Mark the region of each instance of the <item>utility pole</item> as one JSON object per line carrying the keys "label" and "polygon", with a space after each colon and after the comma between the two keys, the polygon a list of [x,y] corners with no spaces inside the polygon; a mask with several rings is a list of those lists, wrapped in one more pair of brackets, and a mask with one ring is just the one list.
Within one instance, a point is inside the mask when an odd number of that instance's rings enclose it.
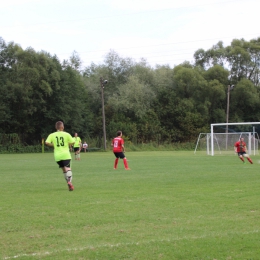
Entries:
{"label": "utility pole", "polygon": [[[229,114],[230,98],[230,91],[233,90],[234,86],[235,85],[228,85],[227,98],[227,104],[226,119],[226,123],[228,124],[229,122]],[[227,151],[228,139],[228,126],[227,124],[226,126],[226,149]]]}
{"label": "utility pole", "polygon": [[103,128],[103,132],[104,146],[104,150],[106,150],[106,133],[105,118],[104,100],[104,85],[107,84],[108,81],[107,80],[103,80],[102,76],[100,79],[101,93],[102,109],[102,114]]}
{"label": "utility pole", "polygon": [[[227,103],[226,118],[226,123],[230,122],[229,121],[229,111],[230,97],[230,85],[228,85],[227,98]],[[228,125],[226,125],[226,133],[228,133]]]}

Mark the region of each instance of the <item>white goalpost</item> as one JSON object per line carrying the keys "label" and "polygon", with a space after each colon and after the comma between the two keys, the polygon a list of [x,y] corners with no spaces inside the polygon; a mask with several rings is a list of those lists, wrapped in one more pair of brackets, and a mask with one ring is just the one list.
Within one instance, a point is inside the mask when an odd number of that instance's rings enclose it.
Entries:
{"label": "white goalpost", "polygon": [[[260,122],[242,122],[238,123],[219,123],[211,124],[211,155],[214,156],[214,145],[213,138],[214,130],[214,126],[220,126],[237,125],[259,125],[260,123]],[[251,154],[251,135],[249,135],[248,149],[250,152]]]}
{"label": "white goalpost", "polygon": [[[258,154],[258,148],[259,138],[258,134],[255,130],[254,125],[260,125],[260,122],[242,122],[238,123],[219,123],[211,124],[211,133],[200,133],[199,137],[198,137],[194,153],[195,154],[197,150],[206,150],[207,154],[214,156],[215,152],[219,154],[234,154],[234,143],[238,141],[240,137],[244,138],[247,145],[248,150],[248,154],[254,154],[252,155]],[[232,126],[236,126],[241,125],[242,127],[235,131],[233,130],[229,132],[228,126]],[[247,125],[252,125],[252,132],[245,132],[251,127]],[[226,131],[224,132],[219,132],[219,129],[224,128],[225,125]],[[247,130],[245,131],[239,131],[242,129]],[[237,129],[239,127],[234,127]]]}

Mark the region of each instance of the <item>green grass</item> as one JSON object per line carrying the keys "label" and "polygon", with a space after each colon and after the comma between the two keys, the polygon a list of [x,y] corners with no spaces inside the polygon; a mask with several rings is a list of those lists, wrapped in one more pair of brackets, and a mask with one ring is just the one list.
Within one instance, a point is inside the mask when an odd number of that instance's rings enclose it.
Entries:
{"label": "green grass", "polygon": [[1,171],[0,232],[0,259],[50,259],[54,260],[75,259],[112,259],[128,259],[149,260],[153,259],[186,260],[192,259],[215,260],[259,259],[260,253],[260,199],[260,173],[259,156],[252,156],[254,164],[243,164],[235,155],[215,156],[208,156],[203,153],[183,152],[128,152],[127,156],[131,171],[124,171],[122,159],[117,170],[113,170],[114,158],[112,152],[81,153],[81,161],[72,161],[74,192],[69,192],[62,173],[54,161],[53,154],[22,154],[0,155]]}

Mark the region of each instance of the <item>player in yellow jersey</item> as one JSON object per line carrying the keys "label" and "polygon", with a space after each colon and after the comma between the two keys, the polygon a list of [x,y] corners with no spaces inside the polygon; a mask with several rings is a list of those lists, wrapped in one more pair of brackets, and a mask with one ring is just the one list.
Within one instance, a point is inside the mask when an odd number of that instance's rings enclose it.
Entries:
{"label": "player in yellow jersey", "polygon": [[77,135],[79,134],[75,133],[73,138],[74,140],[74,146],[73,144],[75,155],[75,160],[80,160],[81,143],[81,138]]}
{"label": "player in yellow jersey", "polygon": [[64,126],[63,122],[60,121],[56,122],[55,127],[57,131],[49,135],[45,142],[47,146],[54,147],[54,158],[57,163],[62,170],[64,175],[65,179],[67,182],[69,188],[69,192],[74,190],[74,186],[72,184],[72,173],[70,165],[71,159],[71,155],[69,149],[70,146],[74,144],[74,140],[70,134],[64,131]]}

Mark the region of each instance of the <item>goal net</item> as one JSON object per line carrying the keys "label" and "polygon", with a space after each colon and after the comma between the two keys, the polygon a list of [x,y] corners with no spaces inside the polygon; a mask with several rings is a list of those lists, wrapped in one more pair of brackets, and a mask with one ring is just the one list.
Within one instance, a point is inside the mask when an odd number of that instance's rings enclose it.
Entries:
{"label": "goal net", "polygon": [[[234,145],[239,139],[239,138],[243,137],[247,145],[248,153],[248,154],[253,155],[259,154],[258,149],[259,138],[257,133],[249,132],[241,132],[237,133],[214,133],[213,136],[213,151],[215,155],[220,154],[234,154]],[[212,150],[211,143],[211,133],[200,133],[197,142],[194,153],[196,153],[196,151],[204,151],[209,155],[211,155]]]}
{"label": "goal net", "polygon": [[[235,154],[234,149],[234,145],[239,139],[239,138],[243,137],[247,145],[247,151],[249,155],[254,155],[259,154],[258,150],[259,138],[258,134],[255,130],[255,126],[251,125],[260,124],[260,122],[253,122],[255,123],[249,122],[251,123],[231,123],[211,124],[211,133],[200,133],[199,137],[198,137],[194,153],[197,151],[205,151],[208,155],[221,154]],[[253,131],[248,133],[247,131],[250,127]],[[241,129],[246,130],[241,132]],[[230,126],[235,126],[233,128]],[[225,129],[225,132],[222,130]]]}

